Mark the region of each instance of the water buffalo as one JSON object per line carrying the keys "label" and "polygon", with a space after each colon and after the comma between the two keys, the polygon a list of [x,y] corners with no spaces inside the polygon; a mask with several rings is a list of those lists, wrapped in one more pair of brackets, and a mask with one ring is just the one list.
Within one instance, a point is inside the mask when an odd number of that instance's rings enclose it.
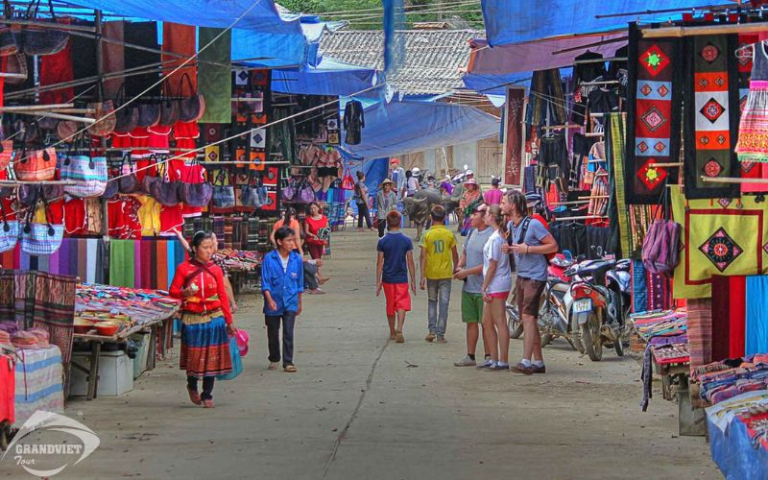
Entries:
{"label": "water buffalo", "polygon": [[430,211],[434,205],[441,205],[446,209],[446,213],[450,213],[456,209],[458,203],[453,201],[449,196],[443,196],[437,189],[430,188],[420,190],[412,196],[403,199],[405,214],[416,224],[417,230],[416,242],[420,241],[423,229],[430,219]]}

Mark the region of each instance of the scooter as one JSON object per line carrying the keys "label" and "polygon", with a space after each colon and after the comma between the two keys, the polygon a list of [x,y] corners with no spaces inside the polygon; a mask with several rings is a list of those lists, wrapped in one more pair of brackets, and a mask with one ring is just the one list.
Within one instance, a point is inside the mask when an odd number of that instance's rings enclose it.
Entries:
{"label": "scooter", "polygon": [[628,335],[627,319],[629,310],[629,260],[596,260],[578,264],[569,269],[566,273],[574,278],[570,291],[573,300],[570,315],[570,325],[572,330],[579,333],[580,341],[591,361],[601,361],[604,344],[611,343],[619,356],[624,356],[624,344]]}

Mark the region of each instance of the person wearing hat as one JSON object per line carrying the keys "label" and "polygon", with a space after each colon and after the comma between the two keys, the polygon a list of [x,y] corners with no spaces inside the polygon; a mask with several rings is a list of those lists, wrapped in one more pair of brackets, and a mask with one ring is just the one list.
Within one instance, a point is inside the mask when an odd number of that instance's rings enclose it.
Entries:
{"label": "person wearing hat", "polygon": [[405,171],[400,165],[400,161],[396,158],[392,158],[390,162],[390,173],[389,178],[394,182],[395,186],[394,190],[399,200],[405,193],[406,187],[406,176]]}
{"label": "person wearing hat", "polygon": [[413,196],[417,191],[421,189],[420,181],[419,176],[421,172],[418,167],[414,167],[411,171],[411,177],[409,178],[406,186],[407,196]]}
{"label": "person wearing hat", "polygon": [[385,179],[382,183],[376,197],[377,212],[376,214],[378,226],[378,234],[379,238],[383,238],[387,225],[386,218],[389,213],[397,210],[397,196],[394,191],[395,183],[390,179]]}
{"label": "person wearing hat", "polygon": [[459,205],[460,209],[463,214],[463,220],[461,224],[461,232],[462,236],[466,236],[471,227],[471,215],[476,210],[477,206],[484,202],[484,200],[478,184],[474,178],[470,178],[464,182],[465,191]]}

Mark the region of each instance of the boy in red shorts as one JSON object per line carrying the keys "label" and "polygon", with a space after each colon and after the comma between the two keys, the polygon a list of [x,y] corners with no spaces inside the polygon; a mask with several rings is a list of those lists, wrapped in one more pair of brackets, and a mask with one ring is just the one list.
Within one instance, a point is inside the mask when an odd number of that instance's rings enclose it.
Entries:
{"label": "boy in red shorts", "polygon": [[[377,266],[377,287],[376,294],[378,298],[383,288],[386,299],[386,310],[390,331],[390,339],[404,344],[403,329],[406,313],[411,310],[411,300],[408,288],[416,295],[415,272],[415,266],[413,258],[413,245],[411,239],[400,231],[401,219],[401,213],[394,211],[388,214],[386,219],[389,229],[388,233],[378,241],[377,248],[378,253]],[[394,324],[397,316],[397,325]]]}

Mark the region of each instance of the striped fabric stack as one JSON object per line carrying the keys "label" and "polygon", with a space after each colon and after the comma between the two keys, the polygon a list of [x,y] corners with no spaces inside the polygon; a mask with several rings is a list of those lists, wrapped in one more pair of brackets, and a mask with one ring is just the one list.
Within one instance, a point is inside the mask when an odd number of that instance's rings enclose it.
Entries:
{"label": "striped fabric stack", "polygon": [[19,427],[38,410],[57,413],[63,413],[64,401],[62,380],[63,376],[62,358],[60,349],[53,345],[45,349],[29,350],[25,349],[18,352],[18,360],[15,367],[15,427]]}

